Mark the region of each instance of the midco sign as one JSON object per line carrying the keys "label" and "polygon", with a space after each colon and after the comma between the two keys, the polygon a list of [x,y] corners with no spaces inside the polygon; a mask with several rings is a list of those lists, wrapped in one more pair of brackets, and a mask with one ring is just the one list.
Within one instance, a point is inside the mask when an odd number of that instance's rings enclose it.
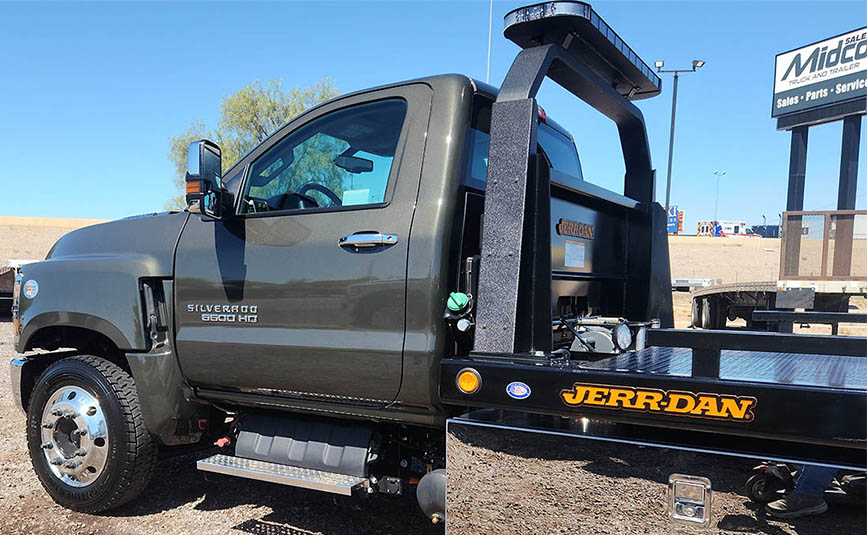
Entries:
{"label": "midco sign", "polygon": [[856,98],[867,96],[867,27],[857,30],[791,51],[776,55],[774,91],[772,117],[778,117]]}

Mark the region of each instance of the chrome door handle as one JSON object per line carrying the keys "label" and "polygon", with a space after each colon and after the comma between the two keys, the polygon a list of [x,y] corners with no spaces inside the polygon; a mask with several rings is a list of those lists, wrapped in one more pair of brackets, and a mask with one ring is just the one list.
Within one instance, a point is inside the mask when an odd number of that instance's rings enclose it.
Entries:
{"label": "chrome door handle", "polygon": [[385,234],[377,232],[361,232],[342,237],[338,240],[338,245],[342,247],[371,248],[381,246],[390,246],[398,243],[398,236],[395,234]]}

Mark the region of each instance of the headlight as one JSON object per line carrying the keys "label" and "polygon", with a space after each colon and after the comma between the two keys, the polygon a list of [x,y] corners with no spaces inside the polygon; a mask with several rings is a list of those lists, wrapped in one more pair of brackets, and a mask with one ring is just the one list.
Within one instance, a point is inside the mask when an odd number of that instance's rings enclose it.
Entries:
{"label": "headlight", "polygon": [[617,347],[622,350],[626,350],[632,343],[633,337],[631,330],[628,325],[624,323],[620,323],[614,330],[615,340]]}

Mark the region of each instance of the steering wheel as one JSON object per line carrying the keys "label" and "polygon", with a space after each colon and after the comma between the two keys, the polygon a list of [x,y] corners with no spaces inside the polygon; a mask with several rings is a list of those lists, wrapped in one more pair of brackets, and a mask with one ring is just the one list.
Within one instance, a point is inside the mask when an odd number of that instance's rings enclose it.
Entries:
{"label": "steering wheel", "polygon": [[331,200],[333,206],[342,206],[342,202],[336,193],[322,184],[310,182],[302,186],[296,193],[300,195],[305,195],[307,191],[312,190],[320,192]]}

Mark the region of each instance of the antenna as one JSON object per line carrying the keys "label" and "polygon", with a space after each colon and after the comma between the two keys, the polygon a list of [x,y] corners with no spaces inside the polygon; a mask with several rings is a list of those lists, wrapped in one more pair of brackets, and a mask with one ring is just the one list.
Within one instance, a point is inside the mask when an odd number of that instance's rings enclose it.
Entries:
{"label": "antenna", "polygon": [[486,83],[490,83],[490,67],[491,53],[492,31],[492,22],[493,4],[493,0],[490,0],[489,22],[488,45],[487,59],[486,78]]}

